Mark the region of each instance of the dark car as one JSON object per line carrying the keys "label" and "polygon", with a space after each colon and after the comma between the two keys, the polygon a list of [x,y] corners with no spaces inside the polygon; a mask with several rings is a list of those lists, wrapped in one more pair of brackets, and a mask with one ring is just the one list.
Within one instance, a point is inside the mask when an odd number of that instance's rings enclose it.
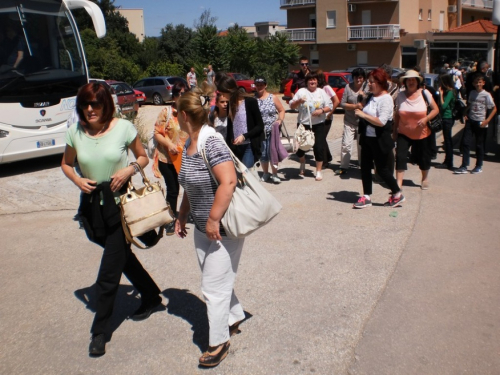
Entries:
{"label": "dark car", "polygon": [[[332,88],[338,97],[341,102],[345,87],[345,86],[352,82],[352,77],[351,73],[345,72],[336,72],[324,72],[325,77],[328,85]],[[285,84],[284,95],[282,98],[284,100],[288,103],[293,97],[294,93],[291,92],[292,78]]]}
{"label": "dark car", "polygon": [[243,74],[239,73],[227,73],[227,76],[228,75],[235,79],[239,89],[248,93],[251,93],[256,91],[254,81]]}
{"label": "dark car", "polygon": [[188,87],[187,81],[183,77],[167,76],[158,76],[156,77],[152,77],[144,78],[136,82],[133,86],[134,89],[141,91],[145,94],[146,98],[144,102],[147,103],[152,103],[156,105],[160,105],[166,102],[173,102],[172,93],[172,88],[175,83],[180,81],[184,83]]}
{"label": "dark car", "polygon": [[133,88],[125,82],[116,81],[112,80],[107,80],[106,82],[114,91],[117,96],[118,100],[118,106],[122,114],[132,113],[137,114],[139,107]]}

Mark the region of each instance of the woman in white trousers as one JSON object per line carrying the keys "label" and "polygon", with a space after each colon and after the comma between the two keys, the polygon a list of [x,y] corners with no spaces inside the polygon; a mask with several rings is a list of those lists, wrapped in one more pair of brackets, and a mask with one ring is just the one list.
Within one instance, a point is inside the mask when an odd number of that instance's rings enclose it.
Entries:
{"label": "woman in white trousers", "polygon": [[[182,130],[190,134],[183,151],[179,182],[184,189],[184,193],[175,227],[176,234],[182,238],[187,236],[186,225],[188,216],[190,212],[195,222],[194,242],[202,274],[202,292],[206,302],[209,325],[209,348],[199,359],[199,365],[203,367],[215,367],[229,354],[229,339],[232,334],[238,332],[238,326],[246,318],[243,309],[235,295],[233,290],[237,269],[245,239],[233,239],[226,236],[221,220],[229,205],[236,185],[236,172],[232,157],[224,139],[217,134],[214,128],[208,125],[208,113],[210,109],[210,87],[205,82],[201,88],[197,88],[183,95],[178,102],[178,120]],[[205,152],[207,164],[201,154],[202,148]]]}

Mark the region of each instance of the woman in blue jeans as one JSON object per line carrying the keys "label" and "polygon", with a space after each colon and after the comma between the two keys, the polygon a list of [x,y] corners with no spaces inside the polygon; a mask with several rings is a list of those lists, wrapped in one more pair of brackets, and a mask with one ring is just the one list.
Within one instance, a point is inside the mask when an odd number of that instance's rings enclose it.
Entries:
{"label": "woman in blue jeans", "polygon": [[226,142],[233,152],[243,163],[248,168],[252,168],[256,162],[261,158],[261,147],[264,136],[264,125],[258,103],[256,99],[239,90],[236,81],[231,76],[224,76],[217,83],[217,90],[222,93],[229,94],[229,98],[227,129]]}
{"label": "woman in blue jeans", "polygon": [[456,98],[455,86],[451,75],[447,74],[443,74],[439,76],[440,87],[439,85],[440,105],[440,111],[442,119],[445,155],[445,159],[443,163],[440,167],[450,169],[448,170],[453,170],[453,152],[452,129],[454,121],[452,112],[455,104]]}

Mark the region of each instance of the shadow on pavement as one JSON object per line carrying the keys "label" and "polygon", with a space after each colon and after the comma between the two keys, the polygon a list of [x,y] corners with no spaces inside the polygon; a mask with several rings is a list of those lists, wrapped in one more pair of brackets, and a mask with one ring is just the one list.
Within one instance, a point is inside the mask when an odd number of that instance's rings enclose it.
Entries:
{"label": "shadow on pavement", "polygon": [[[201,352],[208,350],[209,336],[209,326],[206,307],[206,304],[196,296],[188,291],[190,290],[170,288],[163,291],[162,293],[169,301],[167,305],[167,311],[168,313],[179,317],[191,324],[193,333],[193,343],[198,346]],[[251,314],[245,311],[245,321],[251,318]]]}
{"label": "shadow on pavement", "polygon": [[[107,336],[108,341],[111,340],[112,335],[127,318],[134,313],[137,308],[139,308],[141,301],[138,293],[135,288],[129,285],[119,285],[112,315],[109,322]],[[93,285],[88,287],[77,290],[74,293],[75,297],[85,304],[87,309],[94,313],[96,312],[96,287],[94,283]],[[154,313],[165,309],[160,308],[153,311]]]}
{"label": "shadow on pavement", "polygon": [[38,171],[45,169],[51,169],[61,166],[62,154],[57,154],[59,155],[54,155],[37,158],[15,162],[0,165],[0,178],[4,177],[8,177],[12,176],[26,173],[30,173]]}
{"label": "shadow on pavement", "polygon": [[206,304],[196,296],[189,292],[189,290],[170,288],[163,291],[162,293],[169,301],[167,305],[167,311],[168,313],[179,317],[191,324],[193,333],[193,343],[198,346],[201,352],[207,351],[208,346],[209,336],[209,326],[206,308]]}

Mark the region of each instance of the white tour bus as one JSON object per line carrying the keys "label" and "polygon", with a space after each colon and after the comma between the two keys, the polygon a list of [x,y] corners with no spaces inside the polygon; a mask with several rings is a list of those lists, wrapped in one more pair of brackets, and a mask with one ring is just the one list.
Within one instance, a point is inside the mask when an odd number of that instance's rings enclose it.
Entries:
{"label": "white tour bus", "polygon": [[103,14],[97,5],[87,0],[0,0],[0,164],[37,157],[62,153],[65,147],[65,132],[67,128],[67,121],[74,108],[78,88],[89,81],[85,57],[80,37],[70,9],[85,8],[91,17],[98,37],[103,37],[106,31]]}

